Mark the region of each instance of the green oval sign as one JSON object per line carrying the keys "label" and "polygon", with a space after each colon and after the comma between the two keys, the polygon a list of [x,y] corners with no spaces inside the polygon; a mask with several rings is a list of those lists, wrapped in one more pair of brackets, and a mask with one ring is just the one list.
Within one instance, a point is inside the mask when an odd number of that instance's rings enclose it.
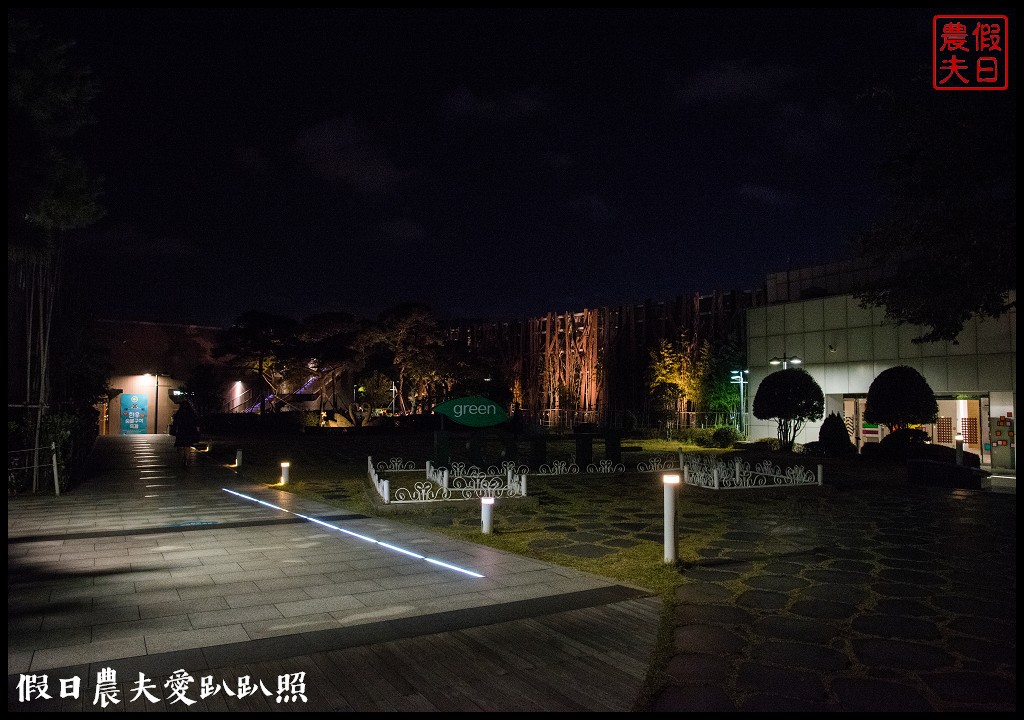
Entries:
{"label": "green oval sign", "polygon": [[479,396],[471,396],[447,401],[435,407],[432,411],[449,418],[459,424],[471,427],[487,427],[499,425],[508,421],[508,415],[502,407],[487,398]]}

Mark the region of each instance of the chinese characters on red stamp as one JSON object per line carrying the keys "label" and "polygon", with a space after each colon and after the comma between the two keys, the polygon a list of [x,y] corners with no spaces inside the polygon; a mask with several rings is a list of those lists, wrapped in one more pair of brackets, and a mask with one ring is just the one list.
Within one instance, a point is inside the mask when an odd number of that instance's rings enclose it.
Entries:
{"label": "chinese characters on red stamp", "polygon": [[935,15],[933,19],[932,40],[932,79],[934,90],[1006,90],[1008,86],[1008,18],[1004,15],[963,15]]}

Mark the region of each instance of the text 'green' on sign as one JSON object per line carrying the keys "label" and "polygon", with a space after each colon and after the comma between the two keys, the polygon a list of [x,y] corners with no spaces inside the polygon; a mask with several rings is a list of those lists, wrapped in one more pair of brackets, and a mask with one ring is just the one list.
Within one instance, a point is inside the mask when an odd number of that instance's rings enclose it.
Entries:
{"label": "text 'green' on sign", "polygon": [[508,415],[500,405],[484,397],[478,396],[472,396],[449,400],[435,407],[432,411],[449,418],[459,424],[471,427],[488,427],[502,424],[508,421]]}

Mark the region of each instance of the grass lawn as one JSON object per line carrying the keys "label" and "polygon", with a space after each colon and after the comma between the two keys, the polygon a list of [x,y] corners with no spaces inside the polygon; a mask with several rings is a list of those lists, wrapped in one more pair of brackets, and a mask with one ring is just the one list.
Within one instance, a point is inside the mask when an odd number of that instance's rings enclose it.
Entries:
{"label": "grass lawn", "polygon": [[[622,453],[626,472],[606,475],[529,476],[527,501],[499,499],[494,516],[494,534],[481,534],[479,505],[474,501],[457,501],[416,506],[383,506],[367,479],[366,464],[369,455],[377,462],[400,458],[421,468],[432,453],[432,436],[428,433],[318,432],[292,435],[231,437],[213,437],[207,462],[232,464],[237,448],[243,451],[242,475],[251,481],[272,485],[280,479],[280,461],[290,461],[289,492],[367,515],[383,515],[468,541],[575,568],[652,590],[669,599],[674,589],[685,581],[679,572],[663,563],[663,490],[659,473],[635,473],[636,464],[654,457],[672,458],[680,443],[663,439],[623,440],[623,446],[642,446],[643,452]],[[722,500],[736,506],[735,493],[720,493],[717,501],[705,491],[683,487],[680,502],[680,561],[698,562],[701,549],[729,529],[719,511]],[[823,487],[742,491],[746,499],[776,505],[779,512],[822,494]],[[571,436],[548,439],[548,462],[570,460],[576,449]],[[504,445],[494,438],[483,443],[484,464],[500,464]],[[454,459],[468,461],[465,451],[466,434],[453,434],[450,445]],[[834,462],[825,475],[834,482],[852,471]],[[391,476],[408,485],[424,478],[421,474]],[[594,450],[594,461],[604,460],[603,442],[597,441]],[[684,446],[684,451],[721,453],[726,451]],[[527,443],[521,439],[518,445],[521,461],[528,455]],[[688,526],[701,532],[686,532]]]}

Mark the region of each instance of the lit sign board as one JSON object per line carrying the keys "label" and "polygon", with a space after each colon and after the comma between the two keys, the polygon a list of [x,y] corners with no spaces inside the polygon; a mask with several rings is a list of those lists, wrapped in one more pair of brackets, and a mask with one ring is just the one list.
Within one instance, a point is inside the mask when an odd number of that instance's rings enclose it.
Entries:
{"label": "lit sign board", "polygon": [[449,418],[459,424],[470,427],[489,427],[499,425],[508,421],[508,416],[503,408],[489,399],[479,396],[471,396],[447,401],[435,407],[432,411]]}

